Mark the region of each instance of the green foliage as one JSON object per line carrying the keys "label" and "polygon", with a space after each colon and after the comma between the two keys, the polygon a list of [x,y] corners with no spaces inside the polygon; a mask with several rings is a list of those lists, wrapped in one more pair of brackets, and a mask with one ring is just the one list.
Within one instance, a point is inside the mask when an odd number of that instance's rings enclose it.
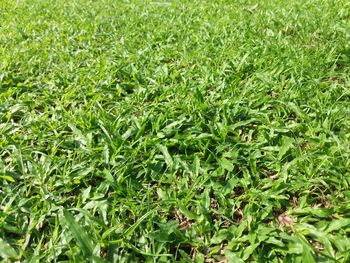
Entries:
{"label": "green foliage", "polygon": [[350,262],[350,147],[350,3],[345,0],[264,1],[248,0],[177,1],[53,0],[2,0],[0,7],[0,261],[47,262],[225,262]]}

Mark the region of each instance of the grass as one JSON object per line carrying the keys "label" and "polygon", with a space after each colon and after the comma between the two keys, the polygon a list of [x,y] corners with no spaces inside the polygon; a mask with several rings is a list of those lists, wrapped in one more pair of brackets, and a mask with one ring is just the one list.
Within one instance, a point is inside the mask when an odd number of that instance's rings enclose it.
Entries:
{"label": "grass", "polygon": [[150,2],[146,1],[34,0],[2,0],[0,6],[0,258],[4,262],[238,262],[350,262],[350,6],[347,0],[236,0]]}

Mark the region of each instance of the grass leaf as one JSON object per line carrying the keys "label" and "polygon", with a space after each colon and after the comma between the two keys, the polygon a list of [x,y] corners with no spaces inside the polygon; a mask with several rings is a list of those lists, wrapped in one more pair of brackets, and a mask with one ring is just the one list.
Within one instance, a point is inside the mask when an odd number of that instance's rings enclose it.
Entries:
{"label": "grass leaf", "polygon": [[76,239],[77,243],[87,257],[91,257],[93,254],[93,249],[92,240],[83,228],[77,223],[72,215],[68,210],[64,209],[63,212],[64,217],[67,225],[74,238]]}
{"label": "grass leaf", "polygon": [[13,259],[17,257],[18,256],[16,251],[6,242],[2,239],[0,237],[0,257],[4,258],[5,259]]}

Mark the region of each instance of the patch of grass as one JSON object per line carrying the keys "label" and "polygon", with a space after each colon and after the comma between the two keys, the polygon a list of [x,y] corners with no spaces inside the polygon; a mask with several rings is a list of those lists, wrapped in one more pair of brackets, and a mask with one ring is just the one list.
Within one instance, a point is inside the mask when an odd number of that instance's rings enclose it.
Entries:
{"label": "patch of grass", "polygon": [[350,171],[350,6],[348,1],[297,0],[245,1],[241,0],[185,1],[154,2],[150,1],[28,0],[2,0],[0,7],[0,259],[29,262],[73,261],[112,262],[243,262],[247,261],[268,262],[348,262],[350,253]]}

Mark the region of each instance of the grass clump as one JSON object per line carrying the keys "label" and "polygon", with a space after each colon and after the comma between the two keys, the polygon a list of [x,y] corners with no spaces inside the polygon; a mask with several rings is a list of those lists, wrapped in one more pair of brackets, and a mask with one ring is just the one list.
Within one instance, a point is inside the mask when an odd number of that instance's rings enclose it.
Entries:
{"label": "grass clump", "polygon": [[4,261],[43,262],[59,261],[126,262],[283,262],[350,261],[350,201],[349,180],[350,162],[350,44],[350,5],[346,0],[264,1],[230,1],[226,0],[153,2],[149,1],[29,0],[13,1],[5,0],[0,4],[0,256]]}

